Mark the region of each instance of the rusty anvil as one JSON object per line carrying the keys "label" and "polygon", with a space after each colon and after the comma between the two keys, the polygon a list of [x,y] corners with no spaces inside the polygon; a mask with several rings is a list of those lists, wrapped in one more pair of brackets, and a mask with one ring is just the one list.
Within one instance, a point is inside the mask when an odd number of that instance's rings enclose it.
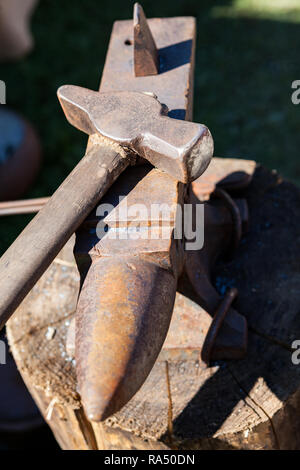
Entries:
{"label": "rusty anvil", "polygon": [[[195,43],[195,20],[190,18],[154,19],[149,21],[155,42],[141,7],[136,3],[134,10],[134,41],[131,40],[132,22],[117,22],[114,26],[99,93],[73,86],[63,86],[58,91],[58,96],[69,122],[90,135],[87,154],[0,260],[2,295],[0,303],[0,322],[2,327],[75,230],[79,241],[83,221],[117,178],[127,167],[143,158],[160,169],[151,171],[151,181],[159,201],[163,194],[159,189],[161,184],[174,207],[181,206],[187,201],[187,183],[198,178],[207,168],[213,153],[213,142],[209,131],[205,126],[182,120],[191,118],[193,90],[192,77]],[[89,264],[84,253],[76,248],[75,254],[82,277],[82,288],[78,301],[76,333],[76,358],[79,389],[85,409],[90,419],[99,421],[115,412],[129,400],[147,377],[161,348],[167,332],[173,310],[177,281],[184,267],[184,239],[174,240],[173,236],[177,215],[174,209],[169,235],[164,241],[164,248],[150,249],[145,256],[140,257],[141,249],[135,248],[138,256],[123,254],[114,260],[96,248],[92,254],[88,252]],[[216,327],[210,333],[214,340],[221,321]],[[162,228],[158,224],[155,228],[158,236]],[[133,275],[138,287],[132,280]]]}
{"label": "rusty anvil", "polygon": [[[77,231],[74,254],[81,276],[81,287],[75,316],[69,328],[67,338],[68,357],[75,357],[79,393],[89,418],[96,421],[105,419],[126,404],[146,379],[164,343],[172,316],[183,317],[174,301],[180,277],[179,288],[186,294],[184,274],[195,291],[198,301],[213,317],[202,351],[202,359],[207,362],[218,359],[229,359],[242,357],[246,353],[247,331],[245,318],[230,306],[237,293],[236,289],[230,289],[222,300],[210,281],[211,270],[216,258],[238,241],[247,223],[247,209],[243,200],[234,200],[221,189],[222,181],[227,176],[227,189],[233,187],[233,178],[228,176],[230,169],[222,167],[222,159],[214,159],[211,169],[211,175],[220,186],[210,194],[210,200],[205,202],[205,240],[203,248],[185,250],[186,244],[183,238],[176,239],[174,232],[194,214],[177,210],[187,203],[194,209],[203,204],[203,196],[207,197],[207,184],[199,178],[189,186],[176,181],[165,173],[146,165],[136,167],[122,174],[102,201],[102,205],[93,211]],[[164,352],[166,357],[167,350],[182,350],[181,335],[191,336],[181,320],[177,320],[177,328],[171,347],[165,346]],[[160,207],[160,211],[151,212],[152,207]],[[238,220],[234,221],[233,211],[237,213]]]}

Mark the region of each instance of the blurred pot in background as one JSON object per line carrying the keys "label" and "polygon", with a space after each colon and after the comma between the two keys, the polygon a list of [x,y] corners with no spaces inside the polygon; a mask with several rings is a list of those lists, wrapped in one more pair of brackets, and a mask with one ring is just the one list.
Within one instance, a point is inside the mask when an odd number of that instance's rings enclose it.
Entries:
{"label": "blurred pot in background", "polygon": [[21,58],[31,50],[33,46],[33,39],[30,30],[30,20],[33,10],[36,5],[38,0],[0,0],[0,60],[13,60]]}
{"label": "blurred pot in background", "polygon": [[14,112],[8,109],[5,104],[0,106],[0,200],[6,200],[15,199],[19,197],[26,191],[33,181],[37,173],[40,166],[41,156],[41,150],[38,138],[32,126],[23,118]]}
{"label": "blurred pot in background", "polygon": [[[40,144],[36,134],[32,127],[27,121],[17,114],[9,110],[5,105],[0,105],[0,200],[6,200],[18,198],[25,192],[33,181],[36,175],[40,165]],[[32,49],[33,43],[29,22],[34,8],[39,0],[0,0],[0,61],[20,59]]]}

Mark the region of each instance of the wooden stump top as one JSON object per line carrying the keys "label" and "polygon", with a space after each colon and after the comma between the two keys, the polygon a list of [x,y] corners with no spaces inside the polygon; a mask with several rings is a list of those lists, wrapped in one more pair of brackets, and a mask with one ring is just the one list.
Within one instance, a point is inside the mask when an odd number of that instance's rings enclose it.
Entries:
{"label": "wooden stump top", "polygon": [[[79,284],[79,278],[73,257],[71,240],[19,308],[7,327],[8,338],[14,357],[26,383],[62,447],[67,448],[99,448],[118,449],[122,448],[241,449],[296,449],[300,447],[300,367],[292,362],[292,342],[300,338],[299,306],[300,302],[300,190],[275,174],[259,167],[255,171],[254,179],[246,194],[250,212],[250,231],[243,240],[234,259],[228,263],[220,262],[215,273],[215,283],[221,292],[228,286],[235,286],[240,290],[235,309],[247,317],[249,328],[249,342],[247,358],[237,361],[219,362],[208,368],[195,356],[178,359],[161,355],[143,387],[121,411],[101,424],[88,423],[83,413],[77,392],[73,357],[69,357],[65,349],[67,328],[74,315]],[[196,309],[204,326],[208,324],[208,314],[189,299],[190,308]],[[177,294],[176,309],[182,308],[182,296]],[[205,336],[199,324],[199,335]]]}

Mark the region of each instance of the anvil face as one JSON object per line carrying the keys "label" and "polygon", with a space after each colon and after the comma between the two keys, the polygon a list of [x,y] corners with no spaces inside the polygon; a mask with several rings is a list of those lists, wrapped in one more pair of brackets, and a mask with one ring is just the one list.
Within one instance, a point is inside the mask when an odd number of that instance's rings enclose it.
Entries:
{"label": "anvil face", "polygon": [[169,110],[169,116],[178,119],[192,120],[193,102],[193,83],[196,25],[195,17],[176,17],[174,18],[156,18],[147,20],[158,50],[159,60],[159,74],[140,77],[136,77],[134,73],[133,60],[133,24],[131,20],[115,22],[113,28],[100,86],[100,92],[123,91],[153,92],[160,102],[166,104]]}
{"label": "anvil face", "polygon": [[[130,244],[111,241],[105,237],[98,242],[87,243],[89,255],[89,268],[83,267],[85,277],[76,315],[76,364],[79,389],[85,410],[91,420],[99,421],[116,412],[130,400],[147,377],[162,347],[172,315],[178,275],[183,264],[182,244],[174,241],[171,230],[168,240],[137,241]],[[152,92],[169,110],[169,117],[185,120],[192,120],[194,55],[196,28],[195,19],[190,17],[149,19],[149,25],[158,49],[159,61],[159,74],[135,77],[134,68],[133,40],[133,21],[117,21],[114,25],[101,81],[100,92]],[[166,195],[168,202],[182,204],[184,199],[184,186],[168,176],[162,186],[155,183],[154,173],[158,170],[153,170],[153,176],[145,175],[145,183],[151,179],[151,185],[144,192],[137,189],[144,179],[138,184],[135,192],[136,198],[149,205],[158,198],[160,194]],[[85,264],[80,239],[85,236],[78,232],[77,243],[77,260]],[[93,137],[89,138],[89,148],[92,144]],[[129,114],[133,103],[128,103]],[[100,250],[105,249],[101,257]],[[136,126],[141,125],[138,119]]]}

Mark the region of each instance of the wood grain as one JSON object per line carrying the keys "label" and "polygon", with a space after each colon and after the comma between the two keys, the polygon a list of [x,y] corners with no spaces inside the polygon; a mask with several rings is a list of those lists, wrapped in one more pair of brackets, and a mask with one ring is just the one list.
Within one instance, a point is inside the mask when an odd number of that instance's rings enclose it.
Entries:
{"label": "wood grain", "polygon": [[[219,264],[214,278],[221,291],[226,284],[239,287],[238,311],[246,315],[250,327],[248,355],[244,360],[218,363],[209,369],[192,353],[173,358],[170,352],[160,356],[143,387],[123,409],[102,425],[93,424],[91,428],[84,417],[76,390],[75,368],[65,349],[66,332],[75,309],[79,278],[72,260],[72,240],[60,256],[64,261],[54,262],[9,322],[7,331],[12,352],[27,385],[63,448],[93,448],[96,442],[97,448],[116,449],[166,448],[195,449],[300,449],[300,368],[291,361],[292,341],[300,338],[299,310],[300,292],[299,262],[300,192],[295,186],[283,181],[276,175],[258,167],[253,182],[246,194],[249,202],[251,221],[250,231],[233,261]],[[199,336],[204,339],[203,326],[209,325],[210,317],[193,301],[189,307],[197,310],[199,318]],[[46,335],[49,326],[55,327],[55,336],[49,341]],[[181,297],[178,293],[174,310],[182,307]],[[172,406],[172,426],[170,430],[170,406]],[[53,405],[52,415],[48,413],[51,401]],[[166,374],[166,359],[168,363],[168,378]]]}

